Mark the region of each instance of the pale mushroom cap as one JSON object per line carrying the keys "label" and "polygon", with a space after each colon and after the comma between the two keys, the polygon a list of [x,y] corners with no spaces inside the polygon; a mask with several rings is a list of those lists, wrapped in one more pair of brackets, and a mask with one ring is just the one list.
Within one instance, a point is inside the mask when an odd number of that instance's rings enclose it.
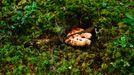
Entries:
{"label": "pale mushroom cap", "polygon": [[70,43],[71,45],[72,41],[76,40],[76,38],[80,38],[80,35],[78,34],[76,34],[69,37],[69,38],[65,40],[66,43]]}
{"label": "pale mushroom cap", "polygon": [[71,44],[74,46],[81,46],[90,45],[91,44],[91,40],[85,38],[81,38],[81,40],[78,40],[74,39],[74,43]]}
{"label": "pale mushroom cap", "polygon": [[86,44],[86,45],[90,45],[91,44],[91,40],[87,39]]}
{"label": "pale mushroom cap", "polygon": [[74,36],[74,34],[72,38],[72,36],[70,37],[68,38],[70,39],[65,40],[65,42],[73,46],[81,46],[90,45],[91,44],[91,40],[87,39],[88,38],[83,38],[79,35],[78,34]]}
{"label": "pale mushroom cap", "polygon": [[92,35],[91,33],[82,33],[81,36],[82,37],[89,39],[93,36]]}

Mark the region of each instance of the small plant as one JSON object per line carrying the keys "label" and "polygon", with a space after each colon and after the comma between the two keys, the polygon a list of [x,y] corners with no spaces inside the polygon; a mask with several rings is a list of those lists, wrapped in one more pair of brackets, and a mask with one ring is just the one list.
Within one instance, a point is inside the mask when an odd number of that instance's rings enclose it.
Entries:
{"label": "small plant", "polygon": [[122,37],[114,41],[114,44],[119,45],[122,47],[126,47],[127,45],[127,37],[126,36],[122,36]]}
{"label": "small plant", "polygon": [[[126,13],[125,16],[126,14],[126,18],[124,20],[125,23],[130,26],[129,29],[130,32],[129,37],[129,45],[130,47],[134,47],[134,40],[133,42],[134,38],[134,33],[133,35],[134,29],[134,15],[133,17],[134,14]],[[133,12],[133,11],[132,10],[132,12]]]}

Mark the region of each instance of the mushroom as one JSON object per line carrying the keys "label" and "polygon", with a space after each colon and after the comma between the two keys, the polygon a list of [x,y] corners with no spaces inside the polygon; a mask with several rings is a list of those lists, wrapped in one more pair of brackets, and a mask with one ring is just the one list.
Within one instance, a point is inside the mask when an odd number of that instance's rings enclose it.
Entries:
{"label": "mushroom", "polygon": [[84,38],[90,39],[92,36],[92,34],[90,33],[83,33],[82,32],[81,37]]}
{"label": "mushroom", "polygon": [[73,28],[72,31],[71,31],[66,35],[69,36],[73,34],[78,33],[84,31],[84,29],[80,28]]}
{"label": "mushroom", "polygon": [[[69,38],[65,40],[65,43],[71,44],[70,45],[72,45],[72,46],[85,46],[85,45],[90,45],[91,44],[91,40],[90,39],[92,37],[92,34],[90,33],[75,34],[75,33],[81,32],[81,31],[84,31],[84,29],[80,28],[75,29],[68,33],[67,36],[70,36]],[[73,35],[74,34],[74,35]],[[70,35],[71,35],[71,36]]]}

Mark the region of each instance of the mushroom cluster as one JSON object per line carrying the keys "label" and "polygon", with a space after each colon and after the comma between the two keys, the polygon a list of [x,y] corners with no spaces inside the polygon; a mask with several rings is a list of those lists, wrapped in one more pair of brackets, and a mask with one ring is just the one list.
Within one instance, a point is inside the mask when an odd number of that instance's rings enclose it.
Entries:
{"label": "mushroom cluster", "polygon": [[83,46],[90,45],[91,44],[91,40],[89,39],[93,36],[92,35],[91,33],[84,32],[86,33],[76,34],[85,30],[81,28],[73,28],[67,35],[69,38],[65,40],[65,43],[69,44],[73,46]]}

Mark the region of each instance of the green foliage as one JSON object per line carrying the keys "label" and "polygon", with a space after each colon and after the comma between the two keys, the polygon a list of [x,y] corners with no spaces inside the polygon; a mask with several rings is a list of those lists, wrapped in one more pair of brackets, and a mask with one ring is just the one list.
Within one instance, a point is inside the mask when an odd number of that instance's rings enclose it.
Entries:
{"label": "green foliage", "polygon": [[133,17],[134,14],[130,14],[134,12],[134,11],[130,11],[129,14],[127,11],[126,15],[125,13],[126,17],[124,20],[125,23],[130,26],[129,29],[130,34],[129,37],[129,43],[130,47],[133,47],[134,45],[134,40],[133,42],[134,38],[133,40],[134,34],[133,35],[134,29],[134,15]]}
{"label": "green foliage", "polygon": [[122,47],[126,47],[127,45],[127,38],[124,36],[123,36],[119,39],[114,41],[114,44],[119,45]]}
{"label": "green foliage", "polygon": [[[20,1],[12,0],[2,0],[0,3],[0,58],[1,56],[0,63],[0,74],[9,75],[23,75],[21,74],[34,75],[62,75],[60,74],[67,75],[110,75],[128,75],[126,74],[134,75],[134,48],[133,50],[134,44],[134,16],[133,12],[134,2],[131,0],[126,0],[122,1],[116,0],[99,0],[101,1],[95,0],[18,0]],[[34,39],[38,39],[41,37],[48,37],[49,39],[57,37],[61,35],[65,36],[66,32],[71,29],[71,27],[80,25],[86,28],[92,26],[93,26],[99,29],[98,34],[96,34],[96,42],[93,41],[91,46],[82,48],[76,47],[72,47],[64,44],[51,42],[50,44],[43,44],[43,46],[39,47],[34,43]],[[27,41],[29,44],[29,40],[31,45],[27,45]]]}

